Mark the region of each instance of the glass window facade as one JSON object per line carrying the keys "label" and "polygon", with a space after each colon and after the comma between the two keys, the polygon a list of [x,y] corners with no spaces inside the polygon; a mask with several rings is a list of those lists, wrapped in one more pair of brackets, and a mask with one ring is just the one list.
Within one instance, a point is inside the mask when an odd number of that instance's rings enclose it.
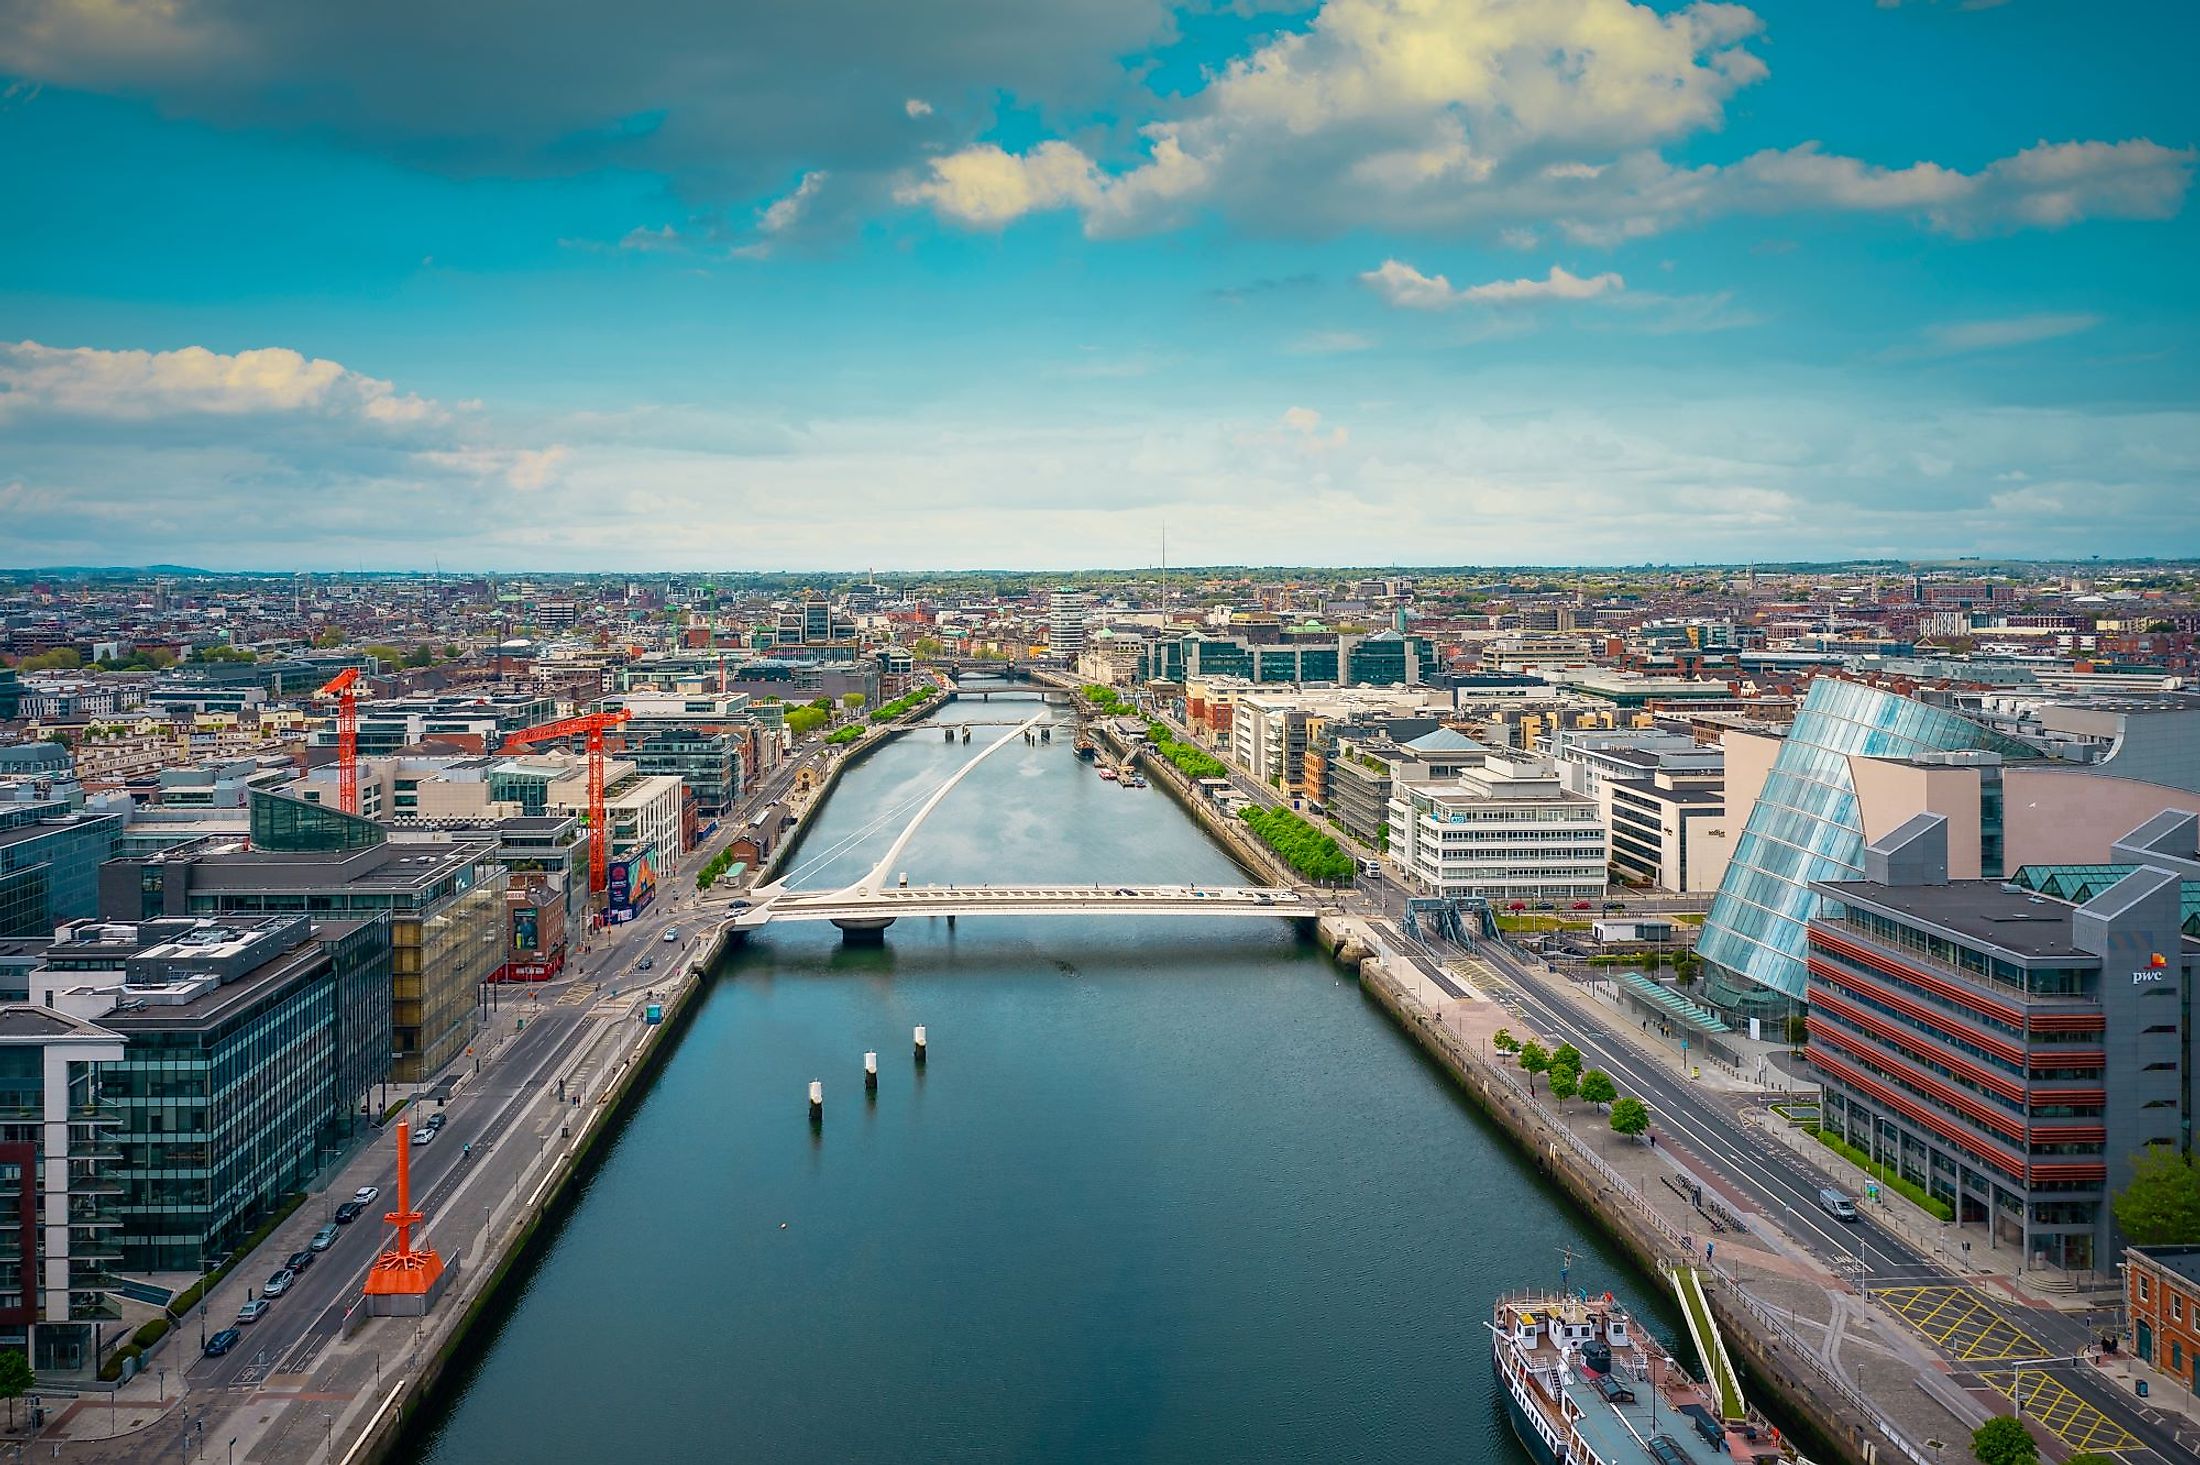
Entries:
{"label": "glass window facade", "polygon": [[367,848],[380,844],[386,836],[380,827],[371,820],[344,813],[338,808],[256,790],[250,801],[250,833],[255,849],[284,852],[337,851]]}
{"label": "glass window facade", "polygon": [[57,923],[98,915],[99,866],[116,854],[125,821],[123,815],[70,813],[60,805],[31,804],[12,811],[0,811],[0,936],[50,935]]}
{"label": "glass window facade", "polygon": [[1706,966],[1708,1000],[1730,1014],[1769,1016],[1794,1010],[1804,1000],[1807,924],[1817,903],[1810,882],[1852,880],[1861,877],[1864,837],[1848,760],[1853,755],[1907,757],[1935,751],[1988,750],[2011,757],[2036,758],[2037,750],[1946,710],[1861,684],[1822,677],[1813,682],[1744,827],[1705,923],[1697,951]]}

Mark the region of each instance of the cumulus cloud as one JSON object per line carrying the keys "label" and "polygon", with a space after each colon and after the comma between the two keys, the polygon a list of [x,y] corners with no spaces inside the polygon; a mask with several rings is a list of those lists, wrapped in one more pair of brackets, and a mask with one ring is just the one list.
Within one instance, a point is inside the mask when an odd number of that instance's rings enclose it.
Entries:
{"label": "cumulus cloud", "polygon": [[919,119],[932,115],[934,109],[930,103],[922,99],[911,97],[904,102],[905,115],[912,119]]}
{"label": "cumulus cloud", "polygon": [[896,195],[963,224],[996,229],[1028,213],[1072,208],[1096,235],[1172,226],[1200,206],[1272,230],[1334,232],[1371,224],[1425,232],[1480,229],[1521,248],[1546,224],[1578,242],[1609,245],[1722,213],[1824,210],[1905,215],[1953,236],[2063,226],[2088,218],[2164,218],[2182,208],[2196,154],[2145,140],[2042,142],[1969,173],[1928,161],[1893,167],[1827,153],[1813,142],[1755,153],[1733,163],[1675,167],[1658,148],[1719,129],[1733,94],[1768,74],[1750,45],[1762,24],[1748,8],[1705,0],[1663,13],[1635,0],[1327,0],[1308,26],[1270,39],[1221,69],[1170,118],[1147,125],[1141,154],[1114,165],[1061,138],[1016,153],[982,142],[933,160],[925,177]]}
{"label": "cumulus cloud", "polygon": [[441,418],[444,411],[431,401],[398,391],[393,384],[287,348],[265,348],[222,354],[196,346],[161,352],[50,347],[28,340],[0,345],[0,419],[35,413],[132,420],[181,415],[243,416],[248,414],[313,413],[384,425],[411,425]]}
{"label": "cumulus cloud", "polygon": [[1444,275],[1427,275],[1398,259],[1390,259],[1374,270],[1363,273],[1360,279],[1393,306],[1411,309],[1442,309],[1466,303],[1505,304],[1548,300],[1569,301],[1589,300],[1624,290],[1624,278],[1616,272],[1605,272],[1587,277],[1578,276],[1554,264],[1543,278],[1523,278],[1494,281],[1456,289]]}

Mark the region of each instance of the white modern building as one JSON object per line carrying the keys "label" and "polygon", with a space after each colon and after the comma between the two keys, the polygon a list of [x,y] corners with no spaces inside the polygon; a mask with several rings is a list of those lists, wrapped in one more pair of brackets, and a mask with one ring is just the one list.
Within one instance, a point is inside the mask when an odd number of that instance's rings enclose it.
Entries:
{"label": "white modern building", "polygon": [[1500,905],[1515,901],[1560,904],[1601,899],[1605,886],[1607,833],[1598,803],[1564,789],[1549,759],[1492,753],[1449,781],[1397,785],[1390,800],[1390,851],[1416,887],[1436,896],[1482,896]]}
{"label": "white modern building", "polygon": [[1058,589],[1049,594],[1049,649],[1052,656],[1066,658],[1073,666],[1087,647],[1088,597],[1083,593],[1066,589]]}

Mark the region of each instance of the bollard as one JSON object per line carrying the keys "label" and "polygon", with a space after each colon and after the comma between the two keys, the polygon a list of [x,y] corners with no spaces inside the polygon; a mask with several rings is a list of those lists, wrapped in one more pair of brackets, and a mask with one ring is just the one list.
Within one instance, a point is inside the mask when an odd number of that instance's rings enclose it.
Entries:
{"label": "bollard", "polygon": [[823,1090],[821,1081],[814,1080],[809,1083],[809,1116],[813,1124],[821,1123],[823,1110]]}
{"label": "bollard", "polygon": [[925,1064],[927,1055],[927,1036],[925,1026],[919,1025],[914,1028],[914,1059],[916,1064],[921,1067]]}
{"label": "bollard", "polygon": [[877,1056],[876,1051],[867,1051],[864,1055],[865,1087],[867,1094],[875,1099],[878,1085]]}

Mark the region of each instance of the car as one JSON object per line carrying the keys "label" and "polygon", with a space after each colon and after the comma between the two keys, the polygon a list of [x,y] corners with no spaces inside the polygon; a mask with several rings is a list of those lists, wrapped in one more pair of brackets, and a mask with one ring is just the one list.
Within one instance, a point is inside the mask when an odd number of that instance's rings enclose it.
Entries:
{"label": "car", "polygon": [[351,1225],[366,1210],[366,1206],[356,1201],[348,1201],[337,1207],[334,1213],[334,1222],[338,1225]]}
{"label": "car", "polygon": [[1571,909],[1577,911],[1583,911],[1592,909],[1592,903],[1586,900],[1577,900],[1571,904]]}
{"label": "car", "polygon": [[242,1331],[236,1327],[226,1327],[216,1332],[207,1338],[203,1352],[208,1356],[222,1356],[232,1350],[242,1339]]}
{"label": "car", "polygon": [[301,1273],[310,1268],[317,1258],[313,1251],[308,1249],[295,1252],[284,1263],[284,1268],[294,1273]]}
{"label": "car", "polygon": [[271,1302],[260,1298],[254,1298],[249,1300],[240,1307],[236,1320],[239,1325],[251,1325],[262,1319],[272,1308]]}
{"label": "car", "polygon": [[653,969],[654,961],[652,957],[644,956],[636,965],[636,971],[648,971]]}
{"label": "car", "polygon": [[327,1223],[317,1230],[309,1243],[308,1249],[312,1252],[322,1252],[331,1248],[341,1234],[338,1226],[334,1223]]}
{"label": "car", "polygon": [[439,1126],[430,1124],[424,1126],[412,1135],[411,1140],[412,1145],[416,1147],[425,1147],[433,1142],[439,1130]]}
{"label": "car", "polygon": [[279,1298],[288,1292],[296,1280],[296,1274],[287,1268],[274,1272],[260,1290],[262,1297],[268,1299]]}
{"label": "car", "polygon": [[662,938],[664,943],[669,944],[676,942],[680,937],[679,927],[672,927],[667,929]]}
{"label": "car", "polygon": [[377,1199],[380,1193],[379,1188],[375,1186],[369,1185],[360,1187],[354,1193],[353,1200],[363,1207],[370,1204]]}
{"label": "car", "polygon": [[421,1128],[428,1130],[440,1130],[447,1121],[447,1114],[440,1111],[430,1115]]}

